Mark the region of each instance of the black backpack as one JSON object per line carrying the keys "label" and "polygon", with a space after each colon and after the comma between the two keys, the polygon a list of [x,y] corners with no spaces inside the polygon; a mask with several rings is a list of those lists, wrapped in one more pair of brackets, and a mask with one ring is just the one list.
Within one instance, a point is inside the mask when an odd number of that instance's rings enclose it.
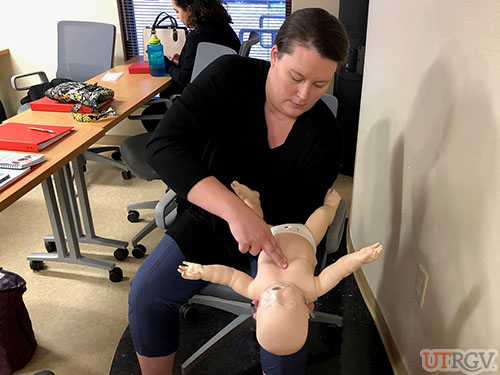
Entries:
{"label": "black backpack", "polygon": [[28,312],[22,298],[22,296],[26,290],[26,282],[22,277],[14,273],[6,271],[0,267],[0,375],[8,375],[24,367],[32,357],[35,351],[37,345]]}

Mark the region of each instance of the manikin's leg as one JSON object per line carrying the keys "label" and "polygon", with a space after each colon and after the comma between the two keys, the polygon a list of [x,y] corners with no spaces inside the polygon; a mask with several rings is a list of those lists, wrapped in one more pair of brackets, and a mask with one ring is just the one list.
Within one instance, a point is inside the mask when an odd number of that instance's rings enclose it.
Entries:
{"label": "manikin's leg", "polygon": [[261,207],[260,198],[260,194],[256,191],[250,189],[245,185],[241,184],[234,180],[231,185],[232,189],[238,196],[242,200],[258,215],[263,219],[263,211]]}
{"label": "manikin's leg", "polygon": [[184,280],[177,271],[177,266],[186,259],[173,239],[167,234],[148,258],[146,258],[138,270],[132,281],[129,297],[129,320],[130,330],[143,375],[172,375],[173,360],[179,343],[179,310],[182,305],[208,283],[203,281]]}
{"label": "manikin's leg", "polygon": [[324,236],[328,228],[333,221],[334,218],[341,199],[340,195],[331,187],[327,192],[324,199],[324,205],[315,210],[308,219],[305,224],[313,236],[315,240],[316,244],[319,244]]}

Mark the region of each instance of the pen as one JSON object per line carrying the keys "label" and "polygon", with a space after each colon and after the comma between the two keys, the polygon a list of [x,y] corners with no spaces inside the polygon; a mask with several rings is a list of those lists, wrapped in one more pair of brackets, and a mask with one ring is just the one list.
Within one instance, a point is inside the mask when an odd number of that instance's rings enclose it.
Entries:
{"label": "pen", "polygon": [[28,127],[28,129],[36,131],[39,131],[51,133],[55,133],[55,131],[53,130],[46,129],[35,127]]}

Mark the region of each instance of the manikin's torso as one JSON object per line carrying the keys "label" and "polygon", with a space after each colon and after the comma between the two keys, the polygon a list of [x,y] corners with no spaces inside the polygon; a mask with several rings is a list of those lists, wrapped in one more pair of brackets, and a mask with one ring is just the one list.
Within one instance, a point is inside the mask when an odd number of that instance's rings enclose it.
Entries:
{"label": "manikin's torso", "polygon": [[291,283],[303,291],[307,303],[315,301],[317,297],[314,280],[314,269],[317,263],[315,254],[316,250],[307,239],[299,235],[292,233],[283,233],[275,235],[277,241],[288,261],[288,267],[285,269],[278,268],[267,254],[263,252],[260,253],[258,261],[258,272],[252,284],[253,294],[260,296],[264,290],[274,283],[279,282]]}

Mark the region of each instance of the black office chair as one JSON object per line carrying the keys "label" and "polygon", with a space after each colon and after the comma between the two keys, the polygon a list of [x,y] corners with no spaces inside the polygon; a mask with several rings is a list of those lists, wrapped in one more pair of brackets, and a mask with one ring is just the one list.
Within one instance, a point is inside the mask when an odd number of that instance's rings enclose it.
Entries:
{"label": "black office chair", "polygon": [[240,49],[238,53],[241,57],[242,56],[248,57],[250,53],[251,47],[260,41],[260,34],[256,31],[251,31],[249,35],[248,39],[241,44]]}

